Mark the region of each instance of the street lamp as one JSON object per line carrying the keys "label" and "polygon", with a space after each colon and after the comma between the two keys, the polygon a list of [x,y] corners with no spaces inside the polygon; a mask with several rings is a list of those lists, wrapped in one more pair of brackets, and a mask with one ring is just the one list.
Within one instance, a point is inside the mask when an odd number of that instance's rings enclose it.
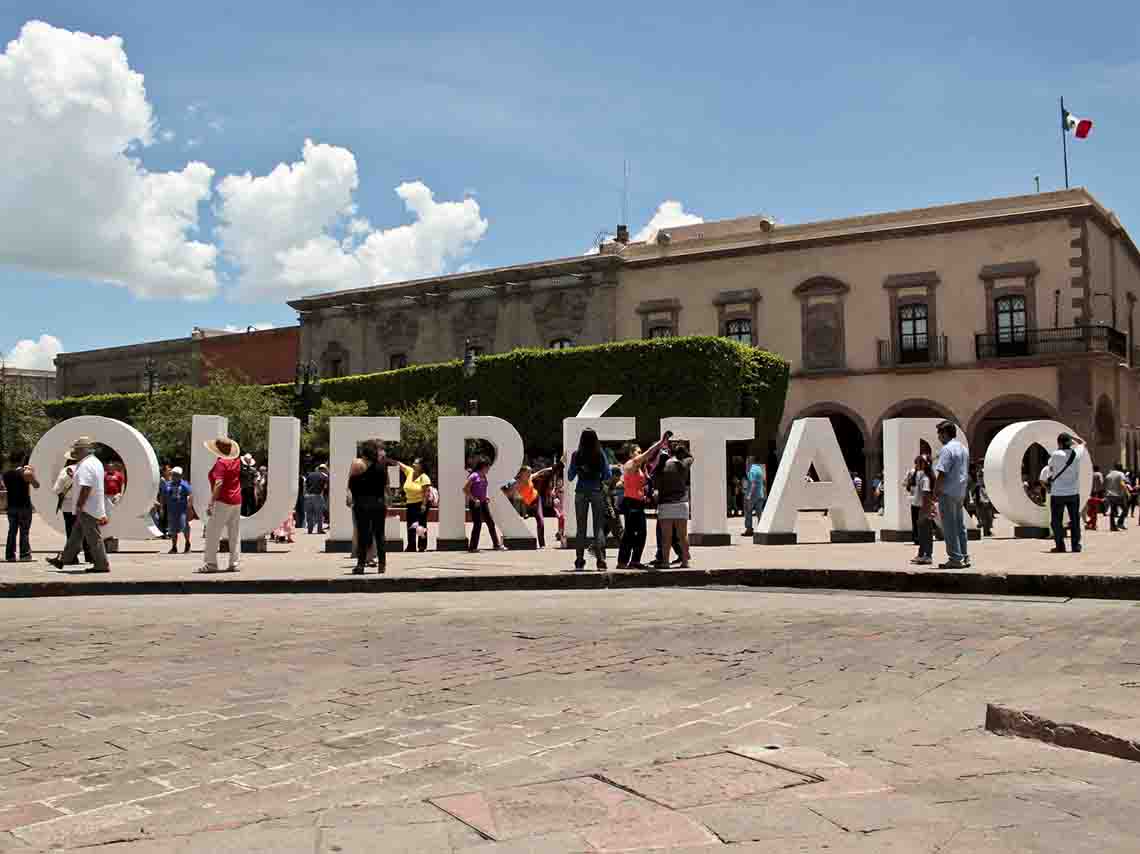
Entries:
{"label": "street lamp", "polygon": [[4,453],[7,449],[5,441],[5,422],[7,389],[7,383],[6,364],[4,360],[0,359],[0,454]]}
{"label": "street lamp", "polygon": [[[472,347],[470,338],[465,338],[465,353],[463,363],[463,372],[465,379],[469,380],[473,379],[477,371],[476,355]],[[472,398],[467,401],[467,416],[477,416],[479,409],[478,400]]]}
{"label": "street lamp", "polygon": [[148,357],[144,364],[144,370],[147,380],[147,385],[148,401],[152,398],[155,390],[156,381],[158,377],[158,366],[154,359]]}
{"label": "street lamp", "polygon": [[303,424],[307,426],[311,412],[320,404],[320,371],[318,365],[313,361],[308,362],[298,362],[296,369],[294,395],[300,406]]}

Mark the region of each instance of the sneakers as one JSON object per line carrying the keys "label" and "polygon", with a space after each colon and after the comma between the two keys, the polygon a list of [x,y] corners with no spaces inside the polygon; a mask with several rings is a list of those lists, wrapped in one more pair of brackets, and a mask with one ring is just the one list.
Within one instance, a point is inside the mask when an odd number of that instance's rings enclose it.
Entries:
{"label": "sneakers", "polygon": [[1056,546],[1051,549],[1049,553],[1057,554],[1058,553],[1065,553],[1067,550],[1063,547],[1056,547]]}
{"label": "sneakers", "polygon": [[168,554],[178,554],[178,550],[176,545],[172,545],[168,552]]}
{"label": "sneakers", "polygon": [[105,568],[90,567],[85,570],[86,573],[109,573],[110,571],[109,567]]}
{"label": "sneakers", "polygon": [[934,561],[930,558],[924,557],[915,557],[909,563],[917,565],[931,565]]}
{"label": "sneakers", "polygon": [[357,575],[362,575],[365,573],[365,569],[364,565],[356,565],[352,570],[352,574]]}
{"label": "sneakers", "polygon": [[574,563],[574,570],[581,571],[585,569],[585,560],[581,558],[577,558]]}
{"label": "sneakers", "polygon": [[62,570],[64,565],[61,559],[57,556],[58,557],[51,557],[45,559],[47,563],[56,568]]}
{"label": "sneakers", "polygon": [[966,564],[955,560],[950,560],[938,565],[938,569],[962,569],[966,568]]}
{"label": "sneakers", "polygon": [[183,553],[189,553],[191,549],[191,544],[189,540],[188,539],[185,543],[183,550]]}
{"label": "sneakers", "polygon": [[496,550],[499,551],[507,551],[509,550],[505,543],[501,543],[497,546]]}
{"label": "sneakers", "polygon": [[601,571],[607,570],[608,567],[605,559],[598,559],[596,565],[598,570]]}

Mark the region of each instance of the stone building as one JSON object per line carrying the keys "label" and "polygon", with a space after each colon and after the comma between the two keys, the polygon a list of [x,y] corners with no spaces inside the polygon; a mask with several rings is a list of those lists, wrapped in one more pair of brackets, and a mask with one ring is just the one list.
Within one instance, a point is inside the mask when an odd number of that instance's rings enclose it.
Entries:
{"label": "stone building", "polygon": [[55,358],[58,396],[63,397],[110,393],[146,392],[149,386],[148,363],[155,372],[154,387],[208,384],[212,370],[224,369],[236,376],[263,384],[292,381],[296,370],[299,334],[297,327],[236,332],[195,327],[190,337],[110,348],[60,354]]}
{"label": "stone building", "polygon": [[50,400],[56,396],[56,371],[1,366],[0,371],[0,381],[8,388],[20,387],[26,389],[39,400]]}
{"label": "stone building", "polygon": [[852,470],[871,475],[881,466],[882,421],[897,416],[936,416],[956,419],[978,457],[1000,427],[1017,420],[1054,417],[1086,436],[1101,464],[1119,456],[1136,466],[1140,442],[1140,402],[1134,310],[1140,291],[1140,252],[1115,216],[1083,188],[802,224],[781,224],[756,216],[661,231],[651,243],[607,242],[596,255],[321,295],[289,303],[301,314],[301,356],[319,361],[327,375],[369,372],[462,356],[466,338],[478,352],[498,352],[522,345],[556,347],[632,338],[695,334],[722,335],[779,353],[792,364],[792,383],[776,446],[782,443],[793,419],[805,416],[831,417]]}

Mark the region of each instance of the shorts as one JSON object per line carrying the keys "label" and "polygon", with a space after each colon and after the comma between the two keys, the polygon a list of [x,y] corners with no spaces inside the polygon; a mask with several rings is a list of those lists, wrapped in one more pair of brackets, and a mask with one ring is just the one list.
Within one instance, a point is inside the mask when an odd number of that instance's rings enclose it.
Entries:
{"label": "shorts", "polygon": [[688,502],[677,502],[671,503],[660,504],[658,508],[658,519],[665,520],[683,520],[687,521],[689,518],[689,506]]}
{"label": "shorts", "polygon": [[167,535],[183,533],[188,535],[190,531],[188,520],[188,513],[185,511],[178,512],[168,508],[167,513]]}

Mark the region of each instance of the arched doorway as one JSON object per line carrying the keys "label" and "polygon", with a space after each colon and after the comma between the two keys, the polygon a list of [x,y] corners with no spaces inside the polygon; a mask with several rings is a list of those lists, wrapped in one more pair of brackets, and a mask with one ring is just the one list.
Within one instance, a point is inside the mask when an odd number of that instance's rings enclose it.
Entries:
{"label": "arched doorway", "polygon": [[[871,450],[868,454],[868,467],[872,478],[880,473],[883,466],[884,451],[883,442],[883,425],[888,420],[896,418],[938,418],[951,421],[961,426],[961,423],[949,408],[933,400],[922,398],[911,398],[897,402],[886,410],[876,424],[872,439]],[[920,452],[930,455],[932,449],[924,440],[920,445]]]}
{"label": "arched doorway", "polygon": [[1108,395],[1102,395],[1099,399],[1096,407],[1094,420],[1096,449],[1095,458],[1097,462],[1110,466],[1117,462],[1120,455],[1120,449],[1117,439],[1116,418],[1114,406]]}
{"label": "arched doorway", "polygon": [[[830,421],[844,458],[848,471],[858,475],[863,482],[865,496],[869,477],[878,472],[869,472],[867,459],[868,433],[865,422],[856,412],[841,404],[828,402],[812,405],[798,413],[794,420],[807,417],[826,417]],[[782,451],[787,438],[786,432],[780,445]]]}
{"label": "arched doorway", "polygon": [[[1059,414],[1051,404],[1038,398],[1024,395],[1007,395],[992,400],[980,408],[972,418],[967,429],[972,457],[983,458],[992,440],[1002,429],[1017,422],[1033,420],[1059,420]],[[1023,460],[1023,480],[1031,484],[1036,482],[1042,469],[1048,461],[1048,450],[1035,445],[1027,451]]]}

